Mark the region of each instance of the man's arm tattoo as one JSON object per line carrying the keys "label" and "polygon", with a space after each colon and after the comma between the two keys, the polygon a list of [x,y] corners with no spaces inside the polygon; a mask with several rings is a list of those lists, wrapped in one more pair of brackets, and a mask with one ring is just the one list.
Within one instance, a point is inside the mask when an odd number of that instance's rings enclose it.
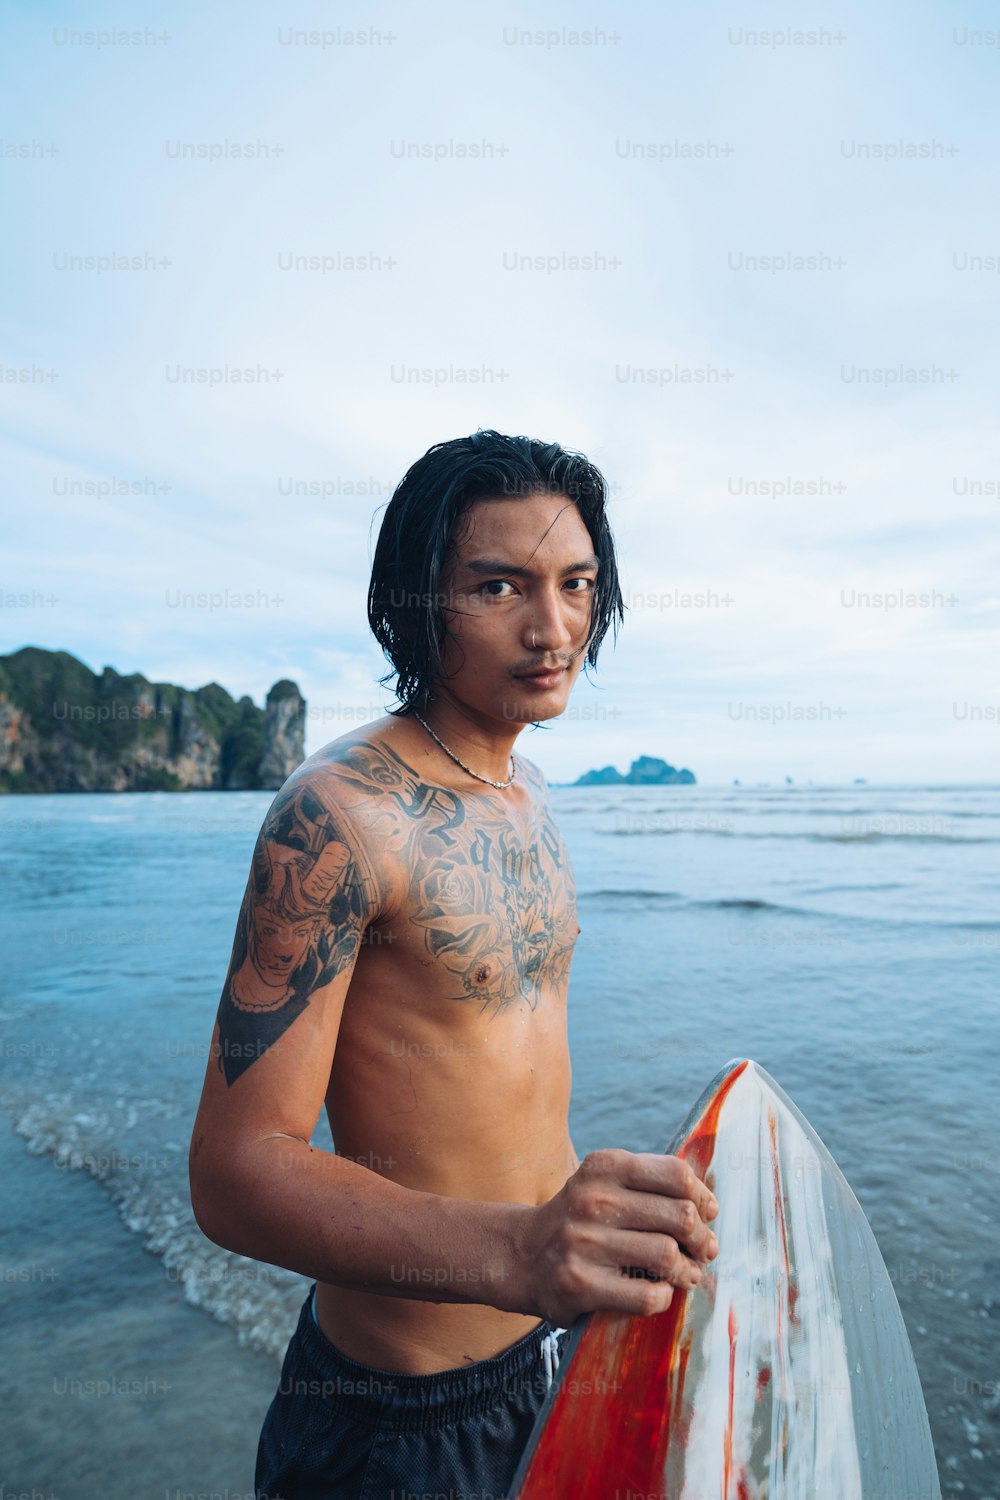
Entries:
{"label": "man's arm tattoo", "polygon": [[327,985],[355,960],[365,927],[378,907],[377,883],[355,837],[307,783],[286,788],[275,800],[256,843],[250,876],[239,915],[233,951],[219,1007],[219,1065],[230,1087],[258,1057],[274,1045],[308,1005],[311,992]]}

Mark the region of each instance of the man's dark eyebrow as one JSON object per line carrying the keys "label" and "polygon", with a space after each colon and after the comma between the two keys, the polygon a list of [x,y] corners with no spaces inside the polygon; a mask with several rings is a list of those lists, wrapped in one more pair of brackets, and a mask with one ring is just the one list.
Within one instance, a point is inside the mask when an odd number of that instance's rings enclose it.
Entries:
{"label": "man's dark eyebrow", "polygon": [[[536,571],[498,559],[478,558],[466,561],[461,565],[471,572],[482,575],[494,575],[503,574],[516,577],[529,577]],[[561,570],[561,577],[599,568],[600,564],[599,558],[593,554],[583,560],[570,564]]]}

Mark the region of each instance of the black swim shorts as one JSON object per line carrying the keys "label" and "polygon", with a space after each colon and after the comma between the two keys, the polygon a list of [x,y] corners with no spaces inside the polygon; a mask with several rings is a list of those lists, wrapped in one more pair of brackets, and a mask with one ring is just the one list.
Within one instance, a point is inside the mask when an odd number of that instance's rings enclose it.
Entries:
{"label": "black swim shorts", "polygon": [[465,1500],[503,1500],[570,1336],[546,1321],[497,1357],[427,1375],[408,1375],[379,1370],[347,1358],[324,1336],[313,1315],[311,1288],[285,1356],[278,1388],[267,1413],[259,1441],[255,1478],[257,1500]]}

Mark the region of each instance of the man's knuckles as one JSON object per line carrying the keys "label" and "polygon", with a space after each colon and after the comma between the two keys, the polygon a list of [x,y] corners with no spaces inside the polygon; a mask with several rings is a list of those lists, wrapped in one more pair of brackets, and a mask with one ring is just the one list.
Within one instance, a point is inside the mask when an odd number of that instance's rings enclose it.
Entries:
{"label": "man's knuckles", "polygon": [[700,1216],[693,1202],[689,1198],[679,1202],[677,1213],[679,1220],[680,1233],[686,1237],[694,1234],[701,1224]]}
{"label": "man's knuckles", "polygon": [[670,1277],[677,1267],[680,1257],[680,1251],[676,1241],[668,1237],[664,1242],[657,1259],[656,1272],[662,1277]]}
{"label": "man's knuckles", "polygon": [[615,1148],[606,1148],[593,1151],[586,1155],[580,1165],[579,1171],[589,1177],[614,1175],[622,1163],[622,1159],[629,1154]]}
{"label": "man's knuckles", "polygon": [[651,1316],[666,1310],[670,1305],[673,1295],[673,1288],[663,1283],[645,1283],[639,1285],[636,1299],[638,1304],[636,1310],[639,1316]]}
{"label": "man's knuckles", "polygon": [[590,1273],[585,1263],[572,1255],[557,1266],[553,1279],[554,1289],[559,1298],[575,1302],[583,1298],[590,1288]]}
{"label": "man's knuckles", "polygon": [[573,1191],[571,1202],[573,1216],[585,1222],[607,1224],[616,1223],[620,1216],[621,1204],[612,1191],[596,1182],[579,1184]]}

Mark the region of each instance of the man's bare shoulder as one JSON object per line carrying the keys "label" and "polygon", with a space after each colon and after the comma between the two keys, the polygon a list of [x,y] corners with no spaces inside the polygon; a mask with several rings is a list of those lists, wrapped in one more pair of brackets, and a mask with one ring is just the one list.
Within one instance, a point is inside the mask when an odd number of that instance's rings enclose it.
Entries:
{"label": "man's bare shoulder", "polygon": [[543,772],[535,763],[519,752],[515,753],[526,783],[538,797],[542,801],[547,802],[549,793],[549,785]]}
{"label": "man's bare shoulder", "polygon": [[294,778],[307,777],[318,794],[328,797],[343,808],[360,810],[415,773],[399,752],[397,722],[390,714],[381,719],[349,732],[330,742],[305,760],[293,774]]}
{"label": "man's bare shoulder", "polygon": [[462,816],[457,796],[425,782],[413,764],[405,725],[391,715],[335,739],[306,759],[285,785],[287,790],[296,783],[307,785],[332,813],[341,818],[352,831],[353,840],[364,848],[369,859],[395,880],[406,861],[401,858],[417,827],[427,821],[454,821]]}
{"label": "man's bare shoulder", "polygon": [[[391,789],[400,785],[410,769],[395,753],[387,740],[375,732],[376,726],[367,726],[334,740],[302,762],[277,791],[265,820],[261,835],[270,839],[283,836],[309,844],[334,841],[346,847],[370,876],[384,876],[379,856],[384,844],[377,831],[384,826]],[[374,884],[384,888],[384,878],[376,878]]]}

